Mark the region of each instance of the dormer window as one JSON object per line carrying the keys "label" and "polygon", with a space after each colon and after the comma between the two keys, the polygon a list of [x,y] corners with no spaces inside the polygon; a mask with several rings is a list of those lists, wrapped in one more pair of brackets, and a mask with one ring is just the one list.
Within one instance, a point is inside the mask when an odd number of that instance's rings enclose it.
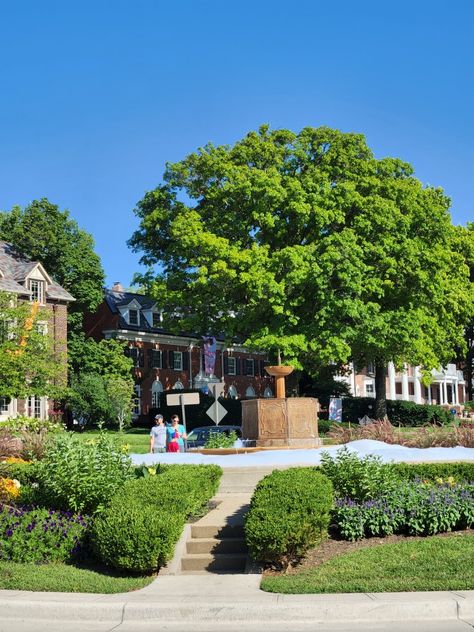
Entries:
{"label": "dormer window", "polygon": [[153,312],[152,317],[152,321],[154,329],[155,328],[159,328],[161,325],[161,314],[156,312]]}
{"label": "dormer window", "polygon": [[138,310],[132,309],[130,309],[129,312],[129,324],[133,325],[137,325],[139,324],[138,315]]}
{"label": "dormer window", "polygon": [[29,279],[29,289],[31,293],[30,301],[37,302],[40,304],[44,304],[45,292],[45,282],[41,280],[33,279]]}

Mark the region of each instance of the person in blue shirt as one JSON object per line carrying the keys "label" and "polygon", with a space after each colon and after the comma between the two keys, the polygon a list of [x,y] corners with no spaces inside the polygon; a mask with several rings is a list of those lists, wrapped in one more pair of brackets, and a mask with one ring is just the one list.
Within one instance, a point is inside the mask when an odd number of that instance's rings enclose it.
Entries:
{"label": "person in blue shirt", "polygon": [[179,423],[179,415],[172,415],[171,420],[171,425],[167,426],[167,435],[168,443],[174,439],[177,433],[178,436],[177,440],[179,447],[179,452],[185,452],[185,446],[184,439],[188,439],[183,425]]}

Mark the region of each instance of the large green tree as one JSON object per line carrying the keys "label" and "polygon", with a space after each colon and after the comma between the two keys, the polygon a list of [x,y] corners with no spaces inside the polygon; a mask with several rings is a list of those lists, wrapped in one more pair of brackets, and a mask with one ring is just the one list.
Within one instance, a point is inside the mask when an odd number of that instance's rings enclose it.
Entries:
{"label": "large green tree", "polygon": [[206,145],[180,162],[168,165],[161,185],[144,196],[135,209],[141,224],[129,242],[133,250],[143,252],[142,262],[159,270],[139,278],[174,316],[169,326],[201,332],[226,332],[229,337],[240,336],[247,346],[282,352],[284,360],[300,367],[350,361],[376,364],[377,416],[385,415],[385,378],[387,362],[418,364],[428,371],[451,359],[455,345],[463,345],[463,328],[472,311],[472,292],[464,256],[453,247],[449,200],[440,188],[424,187],[408,163],[392,158],[376,159],[362,135],[325,128],[306,128],[297,134],[264,126],[231,146]]}
{"label": "large green tree", "polygon": [[12,243],[18,250],[33,259],[40,261],[51,276],[74,296],[75,302],[70,304],[68,310],[68,339],[70,350],[70,362],[77,369],[76,354],[82,354],[81,346],[83,341],[82,326],[84,313],[88,311],[93,312],[103,299],[104,272],[99,257],[94,250],[94,242],[91,235],[79,227],[67,210],[60,210],[58,206],[43,198],[34,201],[24,208],[16,206],[8,212],[0,212],[0,238]]}

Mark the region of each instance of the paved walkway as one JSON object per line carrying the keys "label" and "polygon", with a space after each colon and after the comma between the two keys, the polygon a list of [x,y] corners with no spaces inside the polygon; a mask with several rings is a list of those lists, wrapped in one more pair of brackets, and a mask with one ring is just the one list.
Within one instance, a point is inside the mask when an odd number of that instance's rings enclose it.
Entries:
{"label": "paved walkway", "polygon": [[[261,577],[260,573],[218,574],[203,572],[195,574],[174,574],[169,568],[167,573],[161,573],[148,587],[135,592],[112,595],[66,593],[40,593],[21,591],[0,591],[0,632],[38,632],[59,630],[93,632],[117,630],[121,632],[136,630],[146,632],[156,629],[183,632],[192,628],[193,632],[224,630],[228,632],[249,632],[264,626],[273,631],[340,630],[401,630],[421,632],[454,632],[474,629],[474,591],[411,593],[384,593],[309,595],[288,595],[265,593],[259,589]],[[257,467],[253,472],[228,471],[222,480],[218,496],[221,501],[221,522],[227,521],[226,515],[235,515],[235,507],[245,505],[255,484],[269,470]],[[216,522],[207,515],[202,522]]]}

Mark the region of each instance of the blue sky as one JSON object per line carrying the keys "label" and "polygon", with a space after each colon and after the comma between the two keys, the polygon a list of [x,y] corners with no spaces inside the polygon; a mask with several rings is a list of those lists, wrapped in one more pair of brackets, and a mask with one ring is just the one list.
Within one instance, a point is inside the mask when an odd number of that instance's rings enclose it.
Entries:
{"label": "blue sky", "polygon": [[400,0],[394,4],[369,0],[309,1],[249,0],[184,0],[180,1],[142,0],[21,1],[0,0],[0,210],[43,197],[69,210],[81,227],[92,233],[106,272],[108,285],[117,280],[128,286],[139,260],[125,245],[138,223],[132,211],[137,201],[160,182],[166,161],[176,161],[207,142],[232,143],[263,123],[298,131],[305,126],[327,126],[364,133],[376,156],[394,155],[414,164],[416,175],[425,183],[443,187],[452,200],[453,222],[474,221],[474,60],[474,3],[470,0]]}

